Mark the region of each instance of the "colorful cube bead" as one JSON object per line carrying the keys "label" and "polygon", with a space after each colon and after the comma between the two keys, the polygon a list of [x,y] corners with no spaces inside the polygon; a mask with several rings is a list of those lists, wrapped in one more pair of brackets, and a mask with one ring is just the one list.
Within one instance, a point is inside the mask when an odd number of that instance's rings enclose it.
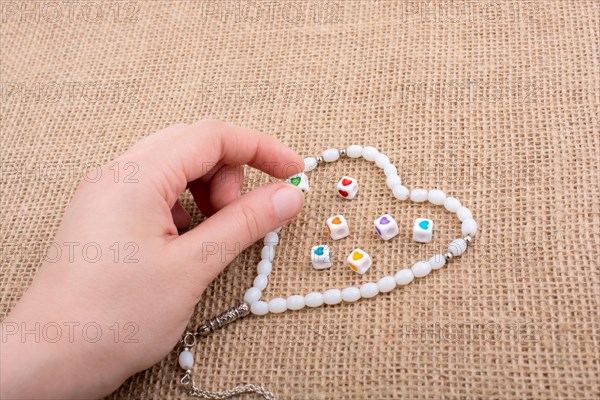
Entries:
{"label": "colorful cube bead", "polygon": [[314,268],[318,270],[330,268],[333,263],[332,260],[332,256],[329,247],[326,245],[316,245],[311,248],[311,260]]}
{"label": "colorful cube bead", "polygon": [[374,222],[376,232],[382,239],[387,240],[391,239],[396,236],[399,232],[399,228],[397,223],[389,214],[385,214],[377,218]]}
{"label": "colorful cube bead", "polygon": [[421,218],[417,218],[414,224],[413,231],[413,240],[417,242],[424,243],[429,243],[432,239],[434,226],[432,221],[428,219]]}
{"label": "colorful cube bead", "polygon": [[348,225],[345,219],[342,215],[336,215],[327,219],[326,222],[328,231],[331,236],[333,240],[338,240],[348,236],[350,233]]}
{"label": "colorful cube bead", "polygon": [[358,184],[357,180],[348,176],[343,176],[338,183],[336,189],[338,194],[342,197],[347,199],[351,199],[355,197],[358,191]]}
{"label": "colorful cube bead", "polygon": [[351,269],[360,274],[364,274],[372,265],[372,260],[368,254],[362,250],[356,247],[348,256],[347,261]]}
{"label": "colorful cube bead", "polygon": [[298,187],[303,193],[307,193],[309,190],[309,186],[308,179],[307,175],[303,173],[299,173],[291,176],[287,179],[288,182]]}

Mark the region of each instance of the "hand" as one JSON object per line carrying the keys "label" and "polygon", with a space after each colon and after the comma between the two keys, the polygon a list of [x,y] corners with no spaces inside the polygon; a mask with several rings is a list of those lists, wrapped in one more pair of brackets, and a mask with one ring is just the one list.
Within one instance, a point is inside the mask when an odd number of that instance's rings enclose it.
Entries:
{"label": "hand", "polygon": [[[278,140],[263,134],[216,121],[204,121],[191,125],[175,125],[143,139],[115,161],[103,166],[100,181],[80,184],[67,210],[47,257],[29,289],[3,322],[0,365],[0,398],[98,398],[113,392],[130,376],[153,365],[165,357],[178,342],[205,288],[243,249],[296,215],[302,207],[304,197],[297,188],[285,182],[268,184],[241,196],[244,163],[283,179],[303,169],[303,160]],[[189,227],[190,218],[178,201],[179,195],[188,187],[199,208],[209,218],[198,226],[180,235],[177,231]],[[130,179],[138,183],[124,182],[123,175],[115,182],[115,166],[138,171]],[[204,251],[206,243],[211,243],[211,252]],[[215,253],[215,245],[226,251]],[[34,333],[37,322],[38,343]]]}

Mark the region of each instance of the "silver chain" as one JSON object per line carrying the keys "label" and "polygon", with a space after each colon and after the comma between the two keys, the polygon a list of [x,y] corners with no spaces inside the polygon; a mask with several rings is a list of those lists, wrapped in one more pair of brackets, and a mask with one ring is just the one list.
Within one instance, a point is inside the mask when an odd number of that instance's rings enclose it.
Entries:
{"label": "silver chain", "polygon": [[[253,384],[248,384],[240,385],[228,390],[222,391],[210,391],[198,388],[192,378],[191,374],[191,370],[187,370],[180,382],[185,388],[189,388],[188,395],[194,397],[204,399],[227,399],[240,394],[255,393],[260,395],[267,400],[277,400],[274,394],[270,392],[261,386]],[[211,319],[203,324],[196,333],[186,332],[180,341],[186,349],[195,345],[197,336],[206,336],[218,329],[240,318],[247,316],[250,312],[250,308],[248,304],[244,302]]]}
{"label": "silver chain", "polygon": [[277,400],[276,396],[261,386],[253,384],[248,384],[240,385],[228,390],[222,391],[210,391],[203,389],[197,387],[191,376],[191,371],[187,371],[180,382],[185,387],[190,387],[188,391],[188,395],[194,397],[204,399],[226,399],[237,395],[251,393],[257,393],[267,400]]}

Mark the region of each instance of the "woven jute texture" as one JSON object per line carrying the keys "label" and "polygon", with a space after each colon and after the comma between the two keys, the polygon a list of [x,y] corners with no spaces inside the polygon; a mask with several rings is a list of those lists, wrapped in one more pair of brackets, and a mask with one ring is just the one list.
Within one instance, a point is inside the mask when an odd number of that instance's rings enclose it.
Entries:
{"label": "woven jute texture", "polygon": [[[283,399],[500,398],[600,398],[600,264],[599,139],[600,4],[596,1],[482,1],[426,2],[284,0],[271,2],[122,1],[118,2],[2,1],[1,41],[2,219],[3,260],[0,275],[0,316],[5,316],[29,286],[82,174],[122,153],[141,137],[174,123],[214,117],[275,135],[302,155],[315,155],[330,147],[369,143],[389,155],[407,187],[440,188],[471,208],[480,228],[469,254],[409,285],[369,300],[262,317],[248,317],[201,341],[194,373],[198,386],[213,390],[249,382],[263,384]],[[373,281],[443,250],[447,243],[460,235],[460,221],[440,207],[396,201],[386,187],[383,172],[365,161],[345,159],[311,173],[312,188],[302,213],[281,232],[281,244],[265,299]],[[190,327],[238,302],[253,280],[262,244],[257,243],[239,255],[205,292]],[[175,350],[164,361],[128,380],[111,399],[184,399]],[[337,262],[330,270],[316,271],[309,266],[308,249],[318,242],[331,245]],[[373,219],[388,211],[400,223],[401,235],[387,243],[373,235]],[[342,262],[354,246],[370,252],[375,264],[365,276],[358,276]],[[339,212],[349,219],[352,236],[334,244],[326,233],[324,219]],[[433,242],[422,246],[412,241],[411,227],[416,217],[429,217],[437,225]],[[333,187],[341,175],[351,175],[360,181],[359,195],[350,202],[336,196]],[[261,173],[247,171],[246,191],[269,180]],[[199,224],[203,220],[186,194],[183,202]]]}

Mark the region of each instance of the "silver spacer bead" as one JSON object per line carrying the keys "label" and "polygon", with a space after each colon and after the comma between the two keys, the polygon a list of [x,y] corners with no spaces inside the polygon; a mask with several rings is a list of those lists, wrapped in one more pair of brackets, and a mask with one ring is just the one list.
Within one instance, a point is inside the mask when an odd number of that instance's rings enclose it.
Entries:
{"label": "silver spacer bead", "polygon": [[463,238],[467,244],[467,246],[471,244],[472,243],[472,239],[470,235],[468,235]]}
{"label": "silver spacer bead", "polygon": [[191,375],[192,371],[192,370],[189,369],[185,371],[185,373]]}
{"label": "silver spacer bead", "polygon": [[448,261],[452,260],[453,256],[452,253],[448,252],[444,254],[445,259]]}
{"label": "silver spacer bead", "polygon": [[184,346],[183,351],[189,351],[190,350],[189,347],[185,347]]}
{"label": "silver spacer bead", "polygon": [[318,164],[319,164],[323,163],[323,159],[322,156],[318,156],[316,157],[317,163]]}
{"label": "silver spacer bead", "polygon": [[340,149],[339,152],[340,157],[345,157],[346,155],[346,149]]}
{"label": "silver spacer bead", "polygon": [[203,323],[198,329],[198,336],[206,336],[218,329],[219,329],[226,325],[246,316],[250,313],[250,308],[249,304],[243,302],[233,307]]}

